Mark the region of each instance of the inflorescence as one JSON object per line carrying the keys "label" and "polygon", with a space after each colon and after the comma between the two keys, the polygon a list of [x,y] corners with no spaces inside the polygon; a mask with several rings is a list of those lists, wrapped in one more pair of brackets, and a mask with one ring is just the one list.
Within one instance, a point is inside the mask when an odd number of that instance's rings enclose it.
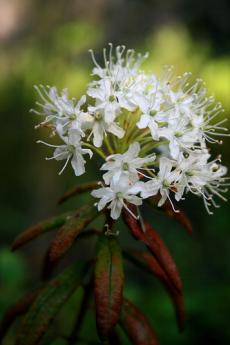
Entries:
{"label": "inflorescence", "polygon": [[113,219],[118,219],[124,206],[131,213],[128,204],[141,205],[144,199],[160,194],[158,206],[162,206],[168,198],[175,212],[174,200],[178,201],[183,200],[185,195],[190,192],[203,198],[204,204],[209,214],[212,214],[210,206],[218,207],[214,197],[226,200],[223,194],[227,191],[228,181],[226,176],[227,168],[220,164],[220,157],[210,161],[211,156],[206,143],[222,143],[217,137],[228,136],[226,128],[222,126],[226,120],[215,120],[223,110],[221,104],[216,102],[213,96],[209,97],[203,81],[199,79],[192,83],[190,72],[176,78],[172,67],[165,67],[159,79],[155,74],[147,74],[139,68],[148,55],[135,55],[134,50],[127,50],[122,46],[116,47],[114,57],[112,44],[108,51],[104,50],[104,66],[99,66],[91,50],[94,66],[92,74],[95,78],[88,86],[86,94],[78,100],[69,98],[66,88],[59,94],[56,87],[35,86],[42,102],[37,102],[39,110],[30,110],[43,117],[43,121],[36,127],[44,126],[50,129],[52,135],[57,135],[62,141],[61,145],[52,145],[42,141],[38,142],[55,148],[53,155],[47,159],[63,160],[64,164],[59,174],[63,172],[70,161],[76,176],[84,174],[87,154],[91,158],[95,153],[104,160],[100,170],[105,171],[100,187],[92,192],[93,197],[100,199],[97,205],[99,211],[107,206]]}

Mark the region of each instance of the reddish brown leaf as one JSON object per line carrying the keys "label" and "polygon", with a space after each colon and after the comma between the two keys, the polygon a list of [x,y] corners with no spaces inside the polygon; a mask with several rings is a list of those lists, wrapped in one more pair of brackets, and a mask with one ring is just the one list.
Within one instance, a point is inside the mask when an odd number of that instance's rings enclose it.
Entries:
{"label": "reddish brown leaf", "polygon": [[[140,222],[133,217],[128,211],[124,209],[123,212],[123,216],[124,220],[128,226],[133,236],[138,240],[143,242],[148,248],[154,256],[160,266],[167,275],[171,282],[181,294],[182,289],[182,285],[180,277],[175,263],[170,253],[161,238],[151,226],[151,225],[145,222],[144,229],[142,229]],[[129,207],[134,214],[136,214],[136,206],[130,204]]]}
{"label": "reddish brown leaf", "polygon": [[84,275],[87,267],[84,263],[79,262],[71,266],[52,280],[42,289],[24,317],[21,326],[19,328],[16,340],[16,345],[37,345],[47,330],[50,324],[56,316],[58,312],[63,305],[79,286]]}
{"label": "reddish brown leaf", "polygon": [[154,256],[147,252],[143,252],[138,250],[132,249],[124,251],[124,254],[126,258],[139,267],[149,273],[153,273],[155,276],[159,278],[161,282],[169,284],[171,288],[175,291],[177,291],[174,286],[170,282],[165,272],[161,267],[157,261]]}
{"label": "reddish brown leaf", "polygon": [[175,220],[185,228],[190,235],[192,232],[192,225],[189,219],[183,210],[178,210],[181,212],[174,212],[171,205],[169,201],[167,199],[166,202],[160,208],[156,206],[159,200],[159,197],[152,197],[154,198],[149,198],[149,205],[150,205],[161,210],[169,217]]}
{"label": "reddish brown leaf", "polygon": [[12,246],[12,250],[15,250],[22,246],[33,239],[37,237],[41,234],[46,232],[52,229],[62,226],[69,218],[73,213],[74,212],[70,212],[63,214],[49,219],[37,224],[33,225],[20,234],[15,240]]}
{"label": "reddish brown leaf", "polygon": [[2,340],[10,327],[16,319],[17,318],[22,315],[25,314],[35,299],[38,293],[38,291],[31,293],[22,298],[11,307],[5,314],[0,324],[0,341]]}
{"label": "reddish brown leaf", "polygon": [[103,340],[107,339],[111,334],[119,318],[122,304],[123,288],[124,279],[122,258],[121,253],[120,246],[116,237],[114,236],[110,236],[102,235],[98,242],[98,246],[95,270],[95,295],[96,317],[98,331],[99,337]]}
{"label": "reddish brown leaf", "polygon": [[174,305],[175,312],[177,320],[178,327],[180,332],[184,331],[186,319],[185,308],[184,302],[183,295],[180,294],[176,292],[174,292],[168,288],[168,291],[171,296],[172,301]]}
{"label": "reddish brown leaf", "polygon": [[90,191],[99,187],[98,185],[98,181],[93,181],[93,182],[82,184],[84,185],[77,186],[73,188],[68,191],[59,199],[58,203],[61,204],[70,198],[78,194],[81,194]]}
{"label": "reddish brown leaf", "polygon": [[162,269],[155,258],[150,254],[146,252],[141,252],[137,250],[130,250],[125,252],[126,257],[134,263],[146,271],[155,274],[162,283],[169,294],[171,298],[174,305],[179,330],[182,331],[185,325],[185,311],[183,299],[183,295],[177,291],[171,283],[170,279],[168,278],[166,274]]}
{"label": "reddish brown leaf", "polygon": [[171,281],[180,293],[182,290],[182,283],[175,263],[170,253],[162,240],[155,230],[152,228],[150,224],[146,223],[145,224],[145,235],[146,237],[151,251]]}
{"label": "reddish brown leaf", "polygon": [[125,300],[123,305],[122,312],[121,324],[131,341],[133,345],[159,345],[155,332],[146,318],[140,311],[140,310],[129,301]]}
{"label": "reddish brown leaf", "polygon": [[73,244],[77,237],[81,232],[81,231],[85,229],[88,224],[92,222],[95,217],[99,215],[98,211],[97,211],[96,207],[92,206],[84,206],[77,211],[73,216],[69,218],[62,228],[60,228],[50,246],[47,253],[46,258],[44,265],[44,278],[48,275],[50,270],[57,262],[70,248]]}

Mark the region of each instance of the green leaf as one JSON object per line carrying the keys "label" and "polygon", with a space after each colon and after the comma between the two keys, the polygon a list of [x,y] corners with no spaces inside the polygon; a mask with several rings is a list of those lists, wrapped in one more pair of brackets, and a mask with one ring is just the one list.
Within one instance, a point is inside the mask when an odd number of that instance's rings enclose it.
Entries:
{"label": "green leaf", "polygon": [[78,209],[76,213],[68,219],[64,225],[60,228],[50,246],[47,253],[44,268],[44,275],[46,276],[59,259],[64,256],[66,252],[70,249],[77,237],[86,227],[90,223],[92,222],[94,218],[98,216],[99,214],[98,210],[93,206],[83,206],[82,208]]}
{"label": "green leaf", "polygon": [[117,237],[102,235],[98,242],[98,246],[95,270],[95,295],[96,317],[98,331],[99,337],[103,340],[107,339],[113,330],[119,318],[123,299],[123,290],[124,278],[122,256],[120,246]]}
{"label": "green leaf", "polygon": [[15,240],[12,245],[12,250],[15,250],[27,243],[33,239],[46,232],[55,228],[57,228],[61,226],[71,217],[74,212],[68,212],[55,217],[53,217],[37,224],[33,225],[28,228],[18,236]]}
{"label": "green leaf", "polygon": [[55,317],[57,313],[62,306],[78,287],[86,268],[85,264],[78,263],[66,269],[66,270],[46,285],[42,290],[32,305],[22,321],[16,341],[16,345],[36,345],[44,335],[51,322]]}
{"label": "green leaf", "polygon": [[3,318],[0,324],[0,341],[2,340],[10,327],[17,318],[27,312],[30,306],[33,302],[37,296],[39,291],[35,291],[27,295],[19,300],[12,306],[8,309]]}
{"label": "green leaf", "polygon": [[136,306],[126,299],[125,298],[122,310],[121,325],[124,330],[127,334],[129,338],[133,345],[159,345],[155,332],[146,318]]}

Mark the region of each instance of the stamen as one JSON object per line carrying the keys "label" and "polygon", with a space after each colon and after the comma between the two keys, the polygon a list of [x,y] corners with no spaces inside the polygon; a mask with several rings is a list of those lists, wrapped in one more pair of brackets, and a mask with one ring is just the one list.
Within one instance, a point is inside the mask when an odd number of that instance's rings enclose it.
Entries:
{"label": "stamen", "polygon": [[175,209],[174,205],[169,195],[169,193],[167,193],[167,197],[172,207],[174,212],[176,213],[180,213],[180,211]]}
{"label": "stamen", "polygon": [[41,143],[49,147],[53,147],[56,148],[60,147],[60,145],[52,145],[43,141],[39,140],[35,142],[39,144]]}
{"label": "stamen", "polygon": [[59,173],[59,175],[61,175],[65,169],[72,155],[69,155],[68,158],[67,158],[65,163],[63,167]]}
{"label": "stamen", "polygon": [[139,173],[140,175],[149,179],[151,179],[153,178],[149,176],[142,173],[143,172],[138,171],[138,175]]}
{"label": "stamen", "polygon": [[50,157],[47,157],[44,159],[48,160],[52,160],[57,158],[58,157],[59,157],[64,154],[68,153],[70,151],[64,151],[54,156]]}
{"label": "stamen", "polygon": [[127,206],[124,202],[123,200],[122,203],[124,207],[131,215],[132,217],[133,215],[133,219],[134,217],[137,221],[139,218],[139,216],[136,216]]}
{"label": "stamen", "polygon": [[94,53],[92,49],[90,49],[89,52],[91,55],[91,57],[96,67],[99,67],[97,68],[101,69],[101,67],[97,62],[95,58],[95,57]]}

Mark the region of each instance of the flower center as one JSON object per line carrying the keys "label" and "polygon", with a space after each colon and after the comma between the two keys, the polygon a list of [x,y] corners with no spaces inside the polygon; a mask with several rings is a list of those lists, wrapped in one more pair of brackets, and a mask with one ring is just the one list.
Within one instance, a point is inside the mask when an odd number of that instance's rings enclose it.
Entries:
{"label": "flower center", "polygon": [[127,162],[126,162],[124,163],[123,164],[123,170],[128,171],[129,170],[129,166]]}
{"label": "flower center", "polygon": [[184,159],[185,157],[186,159],[190,156],[189,155],[187,152],[183,152]]}
{"label": "flower center", "polygon": [[117,192],[116,195],[117,198],[119,199],[123,198],[123,196],[122,192]]}
{"label": "flower center", "polygon": [[191,171],[187,171],[186,174],[186,175],[190,177],[194,175],[194,171],[190,170]]}
{"label": "flower center", "polygon": [[76,118],[76,114],[71,114],[69,117],[70,120],[75,120]]}
{"label": "flower center", "polygon": [[97,111],[94,116],[95,116],[95,120],[98,121],[100,121],[102,118],[102,114],[101,113]]}
{"label": "flower center", "polygon": [[75,151],[75,147],[73,145],[69,145],[68,148],[69,153],[73,154]]}
{"label": "flower center", "polygon": [[175,137],[179,138],[183,136],[183,132],[179,131],[178,131],[176,132],[175,133]]}
{"label": "flower center", "polygon": [[157,113],[157,111],[155,110],[151,110],[150,113],[151,116],[155,116]]}
{"label": "flower center", "polygon": [[113,95],[112,95],[110,96],[109,97],[109,102],[114,102],[116,99],[117,98]]}
{"label": "flower center", "polygon": [[193,125],[192,121],[190,121],[187,126],[188,126],[189,129],[193,129],[194,127],[194,123]]}
{"label": "flower center", "polygon": [[163,186],[166,188],[170,187],[170,182],[168,180],[164,179],[163,182]]}

